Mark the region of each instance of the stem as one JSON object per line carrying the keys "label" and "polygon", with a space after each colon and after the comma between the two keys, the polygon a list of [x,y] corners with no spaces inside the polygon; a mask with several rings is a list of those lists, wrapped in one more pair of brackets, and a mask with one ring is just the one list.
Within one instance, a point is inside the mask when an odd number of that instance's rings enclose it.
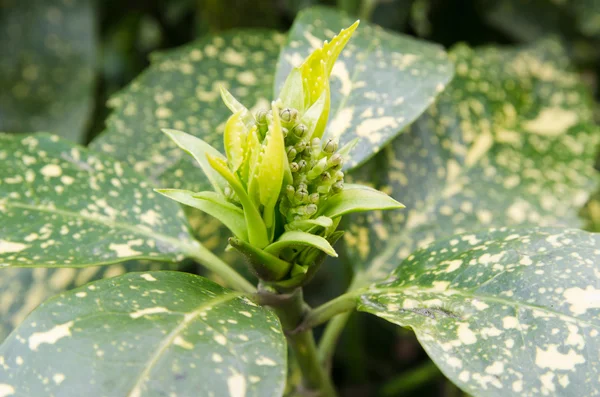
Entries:
{"label": "stem", "polygon": [[363,0],[360,7],[358,14],[359,18],[362,20],[369,21],[377,4],[378,0]]}
{"label": "stem", "polygon": [[251,283],[221,259],[201,244],[199,243],[192,245],[185,246],[185,252],[187,256],[196,260],[197,261],[209,270],[216,274],[224,280],[226,284],[239,291],[250,293],[256,293],[256,288]]}
{"label": "stem", "polygon": [[345,326],[349,319],[352,312],[346,312],[335,317],[328,323],[321,338],[318,351],[321,364],[328,368],[330,367],[330,363],[338,340]]}
{"label": "stem", "polygon": [[323,397],[335,397],[336,393],[331,380],[328,374],[319,362],[316,345],[311,329],[299,332],[294,332],[297,328],[306,313],[307,307],[303,299],[302,293],[302,289],[298,289],[288,295],[276,295],[271,297],[265,296],[263,302],[271,306],[280,319],[283,329],[286,334],[289,345],[293,352],[302,373],[303,383],[308,392],[313,392],[308,394]]}
{"label": "stem", "polygon": [[385,383],[381,388],[379,394],[383,397],[391,397],[405,394],[411,391],[434,378],[441,376],[441,372],[433,362],[428,360],[426,363],[415,369],[404,373],[393,379]]}
{"label": "stem", "polygon": [[334,299],[329,301],[322,305],[308,312],[304,319],[295,331],[298,332],[313,328],[328,321],[335,316],[342,313],[354,310],[356,306],[356,295],[361,291],[355,290],[341,295]]}

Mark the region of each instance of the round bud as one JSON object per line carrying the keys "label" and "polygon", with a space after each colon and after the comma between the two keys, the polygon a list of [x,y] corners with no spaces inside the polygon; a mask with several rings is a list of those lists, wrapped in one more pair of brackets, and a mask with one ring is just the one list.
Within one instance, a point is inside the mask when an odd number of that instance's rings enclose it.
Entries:
{"label": "round bud", "polygon": [[313,204],[310,204],[306,206],[306,214],[310,216],[314,215],[317,211],[318,209],[317,205]]}
{"label": "round bud", "polygon": [[343,181],[338,181],[332,185],[332,190],[334,193],[338,193],[342,191],[344,187],[344,185]]}
{"label": "round bud", "polygon": [[288,133],[289,135],[289,130],[287,128],[283,127],[282,128],[282,132],[284,136],[284,138],[287,137]]}
{"label": "round bud", "polygon": [[263,125],[269,124],[268,123],[268,121],[267,116],[268,112],[264,110],[261,110],[257,112],[255,117],[258,124]]}
{"label": "round bud", "polygon": [[309,196],[309,202],[313,204],[318,204],[320,199],[320,197],[319,193],[314,193]]}
{"label": "round bud", "polygon": [[306,167],[307,166],[307,162],[303,159],[302,158],[299,162],[298,160],[299,171],[303,171]]}
{"label": "round bud", "polygon": [[328,161],[328,165],[331,169],[331,167],[335,167],[342,164],[343,160],[342,156],[338,153],[334,153],[329,159]]}
{"label": "round bud", "polygon": [[331,180],[331,176],[329,172],[325,172],[321,174],[321,181],[324,182],[329,182]]}
{"label": "round bud", "polygon": [[299,164],[295,162],[292,162],[289,164],[291,172],[297,172],[301,169],[300,168]]}
{"label": "round bud", "polygon": [[290,123],[294,121],[297,117],[299,112],[295,109],[291,108],[285,108],[280,111],[280,117],[282,122],[286,123]]}
{"label": "round bud", "polygon": [[305,149],[307,145],[305,141],[299,141],[295,146],[296,149],[298,153],[302,153]]}
{"label": "round bud", "polygon": [[293,161],[297,154],[297,153],[296,149],[292,146],[289,146],[287,149],[287,156],[289,161]]}
{"label": "round bud", "polygon": [[294,197],[295,193],[295,188],[291,185],[287,185],[286,188],[286,194],[287,198],[291,200]]}
{"label": "round bud", "polygon": [[302,138],[307,135],[308,131],[308,129],[306,125],[302,124],[299,124],[295,126],[292,131],[298,138]]}
{"label": "round bud", "polygon": [[305,190],[297,190],[295,194],[295,200],[296,198],[297,202],[302,203],[306,202],[308,199],[308,192]]}
{"label": "round bud", "polygon": [[338,147],[338,143],[336,139],[330,138],[324,142],[323,147],[323,151],[326,153],[330,154],[334,153],[337,149]]}

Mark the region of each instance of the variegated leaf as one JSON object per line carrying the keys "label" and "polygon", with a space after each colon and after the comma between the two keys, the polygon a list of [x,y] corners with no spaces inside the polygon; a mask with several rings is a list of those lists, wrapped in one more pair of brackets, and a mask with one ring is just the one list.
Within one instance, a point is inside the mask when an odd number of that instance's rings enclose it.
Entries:
{"label": "variegated leaf", "polygon": [[88,119],[93,108],[94,74],[96,55],[95,2],[91,0],[32,0],[28,1],[4,0],[0,6],[0,41],[2,45],[2,55],[0,59],[0,131],[17,132],[48,131],[79,142],[83,141]]}
{"label": "variegated leaf", "polygon": [[570,72],[567,60],[555,42],[544,42],[532,47],[507,50],[492,48],[473,50],[461,44],[450,53],[458,73],[453,82],[429,111],[406,133],[401,135],[379,155],[353,174],[357,179],[369,182],[407,206],[406,210],[351,217],[345,238],[363,282],[380,279],[416,248],[458,232],[490,227],[520,224],[583,226],[577,212],[595,188],[599,179],[593,166],[597,145],[600,140],[600,129],[593,124],[591,99],[575,73]]}
{"label": "variegated leaf", "polygon": [[174,269],[181,267],[181,263],[173,264],[167,264],[158,262],[142,261],[129,261],[122,264],[116,264],[104,266],[95,266],[83,268],[8,268],[0,269],[0,341],[4,340],[12,330],[22,322],[29,313],[45,300],[55,295],[98,279],[114,277],[132,271],[138,271]]}
{"label": "variegated leaf", "polygon": [[246,106],[254,106],[253,110],[270,108],[274,69],[283,36],[273,31],[261,30],[247,30],[206,37],[193,43],[171,51],[155,55],[149,68],[126,88],[111,98],[110,103],[113,111],[107,122],[107,127],[101,136],[92,142],[91,146],[129,164],[146,176],[160,187],[185,189],[194,191],[211,190],[210,185],[203,173],[193,160],[161,132],[161,128],[180,130],[199,137],[223,153],[223,132],[225,124],[231,113],[221,99],[220,88],[224,87]]}
{"label": "variegated leaf", "polygon": [[21,267],[79,267],[114,263],[134,259],[150,259],[173,262],[181,260],[184,253],[197,245],[189,233],[187,223],[178,205],[152,191],[150,183],[126,165],[48,134],[36,134],[27,136],[0,134],[0,157],[2,164],[0,171],[0,266]]}
{"label": "variegated leaf", "polygon": [[359,310],[371,313],[402,326],[412,328],[428,354],[448,377],[468,393],[477,396],[555,396],[592,397],[600,394],[600,271],[600,235],[573,229],[543,229],[495,229],[485,232],[459,235],[438,242],[409,256],[392,274],[388,280],[372,287],[360,297]]}
{"label": "variegated leaf", "polygon": [[287,351],[284,336],[277,318],[270,310],[256,305],[238,293],[223,288],[199,276],[180,272],[129,273],[120,277],[99,281],[59,295],[42,304],[25,321],[0,347],[3,368],[0,372],[0,389],[5,395],[42,396],[161,396],[165,395],[194,396],[256,396],[281,395],[285,381]]}
{"label": "variegated leaf", "polygon": [[[453,70],[445,52],[440,46],[393,33],[362,21],[333,68],[331,82],[331,108],[326,136],[339,138],[342,145],[358,137],[360,142],[353,151],[346,168],[352,167],[365,161],[372,156],[424,112],[451,79]],[[323,40],[329,40],[342,29],[352,24],[355,20],[334,10],[322,7],[313,7],[299,13],[290,31],[287,44],[281,52],[276,75],[276,96],[292,68],[299,66],[310,52],[322,46]]]}

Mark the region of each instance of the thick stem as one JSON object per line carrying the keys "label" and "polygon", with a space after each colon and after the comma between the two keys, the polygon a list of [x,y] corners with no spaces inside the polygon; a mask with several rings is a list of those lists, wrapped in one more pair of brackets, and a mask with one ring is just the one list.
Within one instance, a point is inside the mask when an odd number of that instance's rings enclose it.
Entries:
{"label": "thick stem", "polygon": [[264,296],[263,303],[271,306],[280,319],[283,329],[286,334],[289,345],[294,354],[302,373],[304,387],[310,396],[329,397],[335,397],[336,393],[331,380],[327,372],[322,366],[319,361],[316,345],[311,329],[300,332],[294,332],[303,319],[308,309],[304,302],[301,289],[298,289],[289,295]]}
{"label": "thick stem", "polygon": [[185,253],[188,257],[193,258],[209,270],[221,277],[227,285],[239,291],[249,293],[256,293],[256,288],[251,283],[226,263],[201,244],[199,243],[192,245],[185,246]]}

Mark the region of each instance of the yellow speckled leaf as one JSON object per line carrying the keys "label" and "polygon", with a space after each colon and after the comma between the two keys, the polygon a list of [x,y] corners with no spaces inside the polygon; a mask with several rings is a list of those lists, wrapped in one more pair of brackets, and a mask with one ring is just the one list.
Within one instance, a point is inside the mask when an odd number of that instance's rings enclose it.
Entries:
{"label": "yellow speckled leaf", "polygon": [[410,131],[401,135],[379,155],[353,174],[357,182],[368,182],[407,206],[406,210],[349,217],[345,240],[363,280],[378,280],[415,249],[458,232],[514,225],[583,227],[578,212],[600,180],[593,167],[600,136],[600,129],[593,123],[591,98],[576,74],[569,70],[569,62],[558,43],[550,41],[518,49],[487,48],[475,50],[462,45],[451,51],[457,74],[453,82],[426,114],[414,124]]}
{"label": "yellow speckled leaf", "polygon": [[597,268],[600,261],[600,235],[573,229],[504,229],[458,235],[438,242],[409,256],[390,276],[387,281],[375,285],[360,295],[358,308],[415,331],[419,341],[432,359],[448,377],[470,395],[491,397],[532,396],[594,397],[600,395],[600,384],[597,380],[600,360],[600,275]]}
{"label": "yellow speckled leaf", "polygon": [[[301,67],[306,76],[311,76],[312,82],[303,87],[311,103],[317,101],[320,93],[330,91],[331,97],[325,97],[324,112],[330,115],[325,133],[327,137],[339,138],[342,145],[358,137],[360,141],[344,168],[349,169],[365,161],[376,153],[424,112],[451,79],[453,70],[444,50],[439,46],[383,30],[379,27],[363,22],[356,28],[355,19],[330,8],[316,7],[300,11],[288,36],[288,42],[280,54],[275,82],[275,92],[278,93],[291,70],[296,67]],[[320,118],[316,134],[320,136],[324,127],[324,121]],[[334,39],[335,33],[351,25],[353,26]],[[321,49],[324,39],[332,40]],[[303,59],[315,51],[303,64]],[[352,39],[347,40],[353,32]]]}
{"label": "yellow speckled leaf", "polygon": [[138,396],[161,395],[196,396],[262,396],[281,395],[285,382],[287,354],[285,339],[278,319],[271,310],[257,305],[239,293],[228,290],[204,278],[184,272],[159,271],[127,274],[120,277],[99,281],[59,295],[47,301],[34,311],[0,347],[0,355],[3,359],[0,374],[0,390],[4,395],[81,397],[82,393],[92,396]]}

